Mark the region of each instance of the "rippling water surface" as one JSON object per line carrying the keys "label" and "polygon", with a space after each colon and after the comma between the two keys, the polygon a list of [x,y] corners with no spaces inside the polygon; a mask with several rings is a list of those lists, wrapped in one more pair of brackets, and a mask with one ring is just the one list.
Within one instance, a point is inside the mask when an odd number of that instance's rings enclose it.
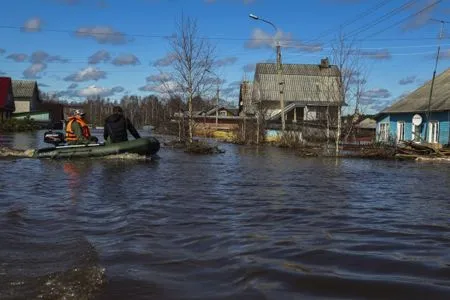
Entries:
{"label": "rippling water surface", "polygon": [[[125,159],[93,159],[56,161],[25,158],[0,160],[0,299],[450,299],[450,164],[440,164],[362,160],[302,158],[281,149],[248,147],[220,144],[227,153],[210,156],[198,156],[186,154],[179,150],[161,147],[158,160],[148,161]],[[42,131],[35,134],[18,134],[0,137],[0,143],[22,149],[41,145]]]}

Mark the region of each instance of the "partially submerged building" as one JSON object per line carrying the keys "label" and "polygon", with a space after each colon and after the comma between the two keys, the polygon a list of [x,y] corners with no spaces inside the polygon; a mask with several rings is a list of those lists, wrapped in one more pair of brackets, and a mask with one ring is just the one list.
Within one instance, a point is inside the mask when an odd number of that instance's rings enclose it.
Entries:
{"label": "partially submerged building", "polygon": [[30,80],[12,80],[12,85],[14,100],[16,108],[15,113],[25,113],[38,111],[40,109],[40,105],[42,101],[39,96],[39,91],[38,86],[36,81]]}
{"label": "partially submerged building", "polygon": [[409,141],[435,143],[446,145],[450,144],[450,68],[439,74],[435,79],[431,101],[430,100],[431,80],[408,95],[382,111],[377,116],[377,141],[388,142]]}
{"label": "partially submerged building", "polygon": [[[340,114],[340,109],[344,102],[341,86],[341,73],[338,67],[330,64],[327,58],[321,60],[320,64],[282,64],[281,85],[276,63],[257,63],[252,88],[251,100],[245,91],[245,87],[241,86],[242,111],[259,112],[264,115],[269,128],[280,128],[282,113],[285,117],[286,129],[296,129],[308,127],[317,127],[328,122],[329,128],[336,128]],[[284,97],[284,110],[281,111],[280,88]]]}

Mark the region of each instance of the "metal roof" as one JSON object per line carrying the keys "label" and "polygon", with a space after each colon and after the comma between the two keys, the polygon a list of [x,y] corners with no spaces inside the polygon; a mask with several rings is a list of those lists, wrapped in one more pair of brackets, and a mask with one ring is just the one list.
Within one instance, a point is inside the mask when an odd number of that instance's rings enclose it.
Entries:
{"label": "metal roof", "polygon": [[[316,64],[282,64],[282,71],[284,83],[284,96],[285,102],[300,102],[307,103],[312,102],[342,104],[343,98],[341,95],[339,86],[340,72],[336,65],[331,65],[326,67]],[[253,92],[252,98],[258,101],[279,101],[279,81],[277,73],[277,67],[275,63],[258,63],[256,67]]]}
{"label": "metal roof", "polygon": [[35,88],[37,88],[37,84],[36,81],[28,80],[12,80],[13,94],[15,98],[30,98],[33,96]]}
{"label": "metal roof", "polygon": [[[380,112],[383,113],[395,113],[418,112],[426,112],[428,109],[429,98],[431,87],[431,80],[430,80],[407,96]],[[450,110],[450,68],[436,76],[434,83],[430,109],[432,111],[445,111]]]}

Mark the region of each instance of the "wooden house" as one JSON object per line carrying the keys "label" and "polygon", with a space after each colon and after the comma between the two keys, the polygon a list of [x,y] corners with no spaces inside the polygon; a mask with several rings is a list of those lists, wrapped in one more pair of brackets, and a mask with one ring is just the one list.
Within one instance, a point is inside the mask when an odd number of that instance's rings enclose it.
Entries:
{"label": "wooden house", "polygon": [[15,105],[13,95],[12,82],[11,78],[7,77],[0,77],[0,121],[3,121],[11,118],[12,113],[15,111]]}
{"label": "wooden house", "polygon": [[[281,86],[277,71],[277,67],[276,63],[257,63],[252,88],[252,94],[251,99],[241,90],[241,96],[244,107],[240,110],[255,111],[259,111],[265,115],[265,119],[272,123],[281,124],[281,114],[284,113],[285,117],[286,128],[293,127],[289,125],[303,124],[303,126],[320,122],[324,122],[327,118],[337,120],[340,116],[340,107],[344,104],[340,85],[341,79],[341,73],[337,66],[329,64],[328,59],[322,59],[320,64],[283,64]],[[281,111],[280,100],[280,85],[284,96],[284,112]],[[250,103],[251,108],[246,108],[244,103]]]}
{"label": "wooden house", "polygon": [[36,81],[26,80],[12,80],[12,84],[13,94],[15,106],[15,113],[21,113],[34,112],[40,110],[40,105],[42,101],[39,96],[38,86]]}
{"label": "wooden house", "polygon": [[408,95],[382,111],[376,116],[377,122],[377,140],[396,142],[404,140],[409,141],[435,143],[446,145],[450,144],[450,68],[435,77],[435,79],[431,101],[430,100],[431,80]]}

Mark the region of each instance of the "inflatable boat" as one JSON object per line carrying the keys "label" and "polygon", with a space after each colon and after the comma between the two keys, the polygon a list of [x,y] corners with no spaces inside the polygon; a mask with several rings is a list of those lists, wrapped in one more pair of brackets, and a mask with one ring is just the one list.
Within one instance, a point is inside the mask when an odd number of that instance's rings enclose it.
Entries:
{"label": "inflatable boat", "polygon": [[53,147],[49,147],[38,149],[34,151],[33,157],[38,158],[66,158],[89,157],[95,157],[126,153],[135,153],[139,155],[151,156],[157,153],[160,148],[160,143],[155,137],[147,137],[116,143],[98,143],[74,145],[68,145],[62,144],[64,141],[64,135],[59,132],[50,132],[52,131],[44,133],[44,140],[46,143],[53,144]]}

